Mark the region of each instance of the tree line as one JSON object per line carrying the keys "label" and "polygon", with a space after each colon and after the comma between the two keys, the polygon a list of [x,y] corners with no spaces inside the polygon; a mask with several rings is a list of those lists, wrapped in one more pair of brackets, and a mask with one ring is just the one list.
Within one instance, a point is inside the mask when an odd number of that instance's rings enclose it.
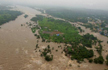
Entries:
{"label": "tree line", "polygon": [[6,10],[0,10],[0,25],[1,25],[12,20],[15,20],[17,17],[18,16],[22,14],[20,11],[16,11]]}

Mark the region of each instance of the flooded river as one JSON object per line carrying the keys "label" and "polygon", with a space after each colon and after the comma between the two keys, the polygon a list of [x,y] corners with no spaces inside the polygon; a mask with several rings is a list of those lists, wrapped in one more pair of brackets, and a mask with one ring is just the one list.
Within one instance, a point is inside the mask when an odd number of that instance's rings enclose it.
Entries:
{"label": "flooded river", "polygon": [[[83,64],[79,64],[74,60],[72,61],[63,54],[60,54],[60,52],[54,53],[54,60],[51,62],[47,62],[41,57],[39,52],[35,52],[34,50],[37,43],[37,39],[36,38],[29,27],[26,24],[26,22],[32,22],[29,20],[37,14],[41,14],[42,13],[38,11],[28,7],[18,6],[14,9],[17,10],[21,11],[29,16],[27,17],[29,18],[24,18],[24,14],[17,17],[19,18],[15,19],[17,20],[11,21],[2,25],[0,31],[0,70],[102,70],[107,69],[107,66],[103,64],[103,65],[91,63],[93,64],[91,64],[87,62],[81,63]],[[50,45],[54,47],[55,47],[56,50],[59,45],[64,46],[64,44],[50,43],[42,43],[41,41],[40,43],[41,39],[38,44],[39,44],[40,48],[44,48],[45,46]],[[104,45],[105,43],[104,49],[108,49],[107,45],[106,44],[107,38],[99,35],[99,34],[90,32],[93,34],[99,38],[99,39],[104,40],[106,41],[102,43]],[[73,65],[70,68],[69,64]],[[21,26],[22,23],[25,26]],[[85,32],[87,32],[90,30],[86,31],[85,29]],[[103,55],[105,54],[106,55],[104,52]]]}
{"label": "flooded river", "polygon": [[32,9],[30,8],[20,6],[16,6],[18,7],[17,10],[19,10],[29,15],[29,17],[25,19],[24,16],[24,14],[17,17],[19,18],[15,19],[17,20],[11,21],[1,26],[0,33],[0,70],[20,70],[20,68],[24,66],[23,65],[27,60],[28,62],[28,53],[31,53],[33,51],[36,44],[36,37],[35,39],[33,32],[32,34],[31,29],[25,26],[26,27],[20,25],[22,24],[26,24],[26,22],[29,22],[31,18],[35,16],[35,14],[40,14],[40,12]]}

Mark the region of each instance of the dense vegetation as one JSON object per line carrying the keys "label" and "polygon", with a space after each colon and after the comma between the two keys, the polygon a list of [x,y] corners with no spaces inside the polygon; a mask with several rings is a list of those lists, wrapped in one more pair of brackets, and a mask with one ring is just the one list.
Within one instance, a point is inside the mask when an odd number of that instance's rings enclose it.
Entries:
{"label": "dense vegetation", "polygon": [[103,64],[104,60],[102,56],[98,56],[100,57],[94,59],[95,64],[96,63]]}
{"label": "dense vegetation", "polygon": [[46,9],[46,13],[47,13],[53,16],[63,18],[70,21],[75,22],[80,22],[87,23],[88,22],[88,18],[91,18],[92,21],[95,21],[96,19],[100,19],[106,23],[108,23],[108,15],[107,11],[96,10],[84,9],[73,9],[59,8],[49,8],[51,9]]}
{"label": "dense vegetation", "polygon": [[83,46],[78,46],[72,45],[74,46],[68,47],[64,50],[66,53],[66,55],[70,55],[71,59],[77,59],[79,61],[83,61],[84,58],[90,58],[94,56],[93,50],[88,50]]}
{"label": "dense vegetation", "polygon": [[[36,22],[38,21],[41,28],[39,32],[41,36],[42,40],[42,42],[48,41],[46,42],[54,41],[52,42],[63,43],[72,45],[70,46],[66,46],[68,47],[64,48],[64,50],[66,54],[66,56],[72,57],[70,58],[73,59],[77,59],[79,61],[83,61],[85,57],[86,58],[88,58],[86,59],[93,57],[94,55],[93,50],[89,50],[85,47],[92,48],[92,45],[96,45],[98,42],[100,45],[100,42],[97,38],[92,35],[88,34],[82,35],[84,36],[79,35],[79,33],[77,29],[78,28],[76,28],[69,23],[61,20],[57,20],[50,18],[44,17],[40,15],[36,15],[38,16],[31,19],[31,20]],[[102,48],[97,50],[99,51],[100,55],[101,54]],[[57,32],[57,34],[52,34],[53,32]],[[51,58],[51,56],[49,56],[47,57]],[[103,46],[99,45],[100,46],[102,47]],[[78,29],[80,29],[79,27]],[[46,53],[45,51],[44,53]]]}
{"label": "dense vegetation", "polygon": [[91,36],[88,32],[87,34],[82,36],[84,38],[79,42],[81,43],[85,46],[91,48],[92,48],[93,43],[95,46],[97,42],[97,38],[92,35]]}
{"label": "dense vegetation", "polygon": [[18,16],[22,14],[21,12],[17,11],[4,10],[0,10],[0,25],[2,25],[2,24],[10,21],[11,20],[15,20],[17,17]]}

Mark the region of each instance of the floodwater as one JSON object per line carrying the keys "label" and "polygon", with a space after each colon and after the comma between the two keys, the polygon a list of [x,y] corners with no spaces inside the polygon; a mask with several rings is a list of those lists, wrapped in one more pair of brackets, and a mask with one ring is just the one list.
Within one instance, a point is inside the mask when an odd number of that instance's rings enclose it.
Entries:
{"label": "floodwater", "polygon": [[39,14],[41,12],[35,11],[26,7],[24,7],[18,6],[17,10],[22,10],[24,13],[29,15],[29,17],[25,19],[24,16],[24,14],[19,16],[18,17],[15,21],[11,21],[1,26],[0,33],[0,70],[20,70],[21,67],[23,67],[23,64],[28,61],[29,56],[28,55],[29,52],[30,54],[32,49],[33,51],[36,44],[36,39],[31,31],[31,29],[26,26],[24,27],[25,26],[21,26],[21,24],[25,24],[25,23],[30,21],[31,18],[35,16],[35,14]]}
{"label": "floodwater", "polygon": [[[37,14],[45,15],[46,14],[41,14],[40,12],[28,7],[18,6],[14,9],[17,10],[21,11],[29,16],[27,17],[29,18],[24,18],[24,14],[17,17],[19,18],[15,19],[17,20],[11,21],[1,26],[0,33],[0,70],[102,70],[107,69],[107,66],[103,64],[103,65],[91,63],[91,64],[86,61],[81,64],[79,64],[74,60],[72,61],[62,53],[60,52],[64,49],[62,48],[58,48],[58,46],[60,46],[64,47],[64,44],[52,43],[42,43],[40,38],[39,42],[39,44],[38,42],[40,48],[38,49],[36,53],[34,50],[37,43],[37,39],[36,38],[29,27],[26,24],[26,22],[32,22],[29,20]],[[43,57],[40,56],[40,54],[39,50],[40,49],[41,50],[47,46],[47,45],[51,45],[50,46],[55,48],[56,49],[52,51],[52,53],[54,56],[54,58],[52,62],[46,62]],[[54,51],[58,49],[58,52],[56,52]],[[21,26],[22,23],[25,26]],[[38,30],[36,32],[38,35]],[[98,36],[96,33],[95,36]],[[101,40],[102,35],[101,37],[99,37]],[[104,36],[102,39],[104,40]],[[68,65],[72,64],[71,65],[71,66]],[[106,42],[106,37],[105,40]]]}

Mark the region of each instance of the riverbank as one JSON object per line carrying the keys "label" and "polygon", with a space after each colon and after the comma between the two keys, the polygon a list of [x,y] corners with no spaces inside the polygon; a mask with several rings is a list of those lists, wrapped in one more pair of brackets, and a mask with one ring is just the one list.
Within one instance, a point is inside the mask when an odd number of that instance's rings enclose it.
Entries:
{"label": "riverbank", "polygon": [[[37,40],[33,33],[32,34],[31,28],[29,28],[26,24],[26,22],[32,22],[29,20],[37,14],[45,15],[47,14],[41,14],[40,12],[28,7],[20,6],[16,6],[15,10],[18,10],[23,12],[24,13],[23,15],[19,16],[16,20],[12,21],[9,22],[3,25],[2,24],[2,29],[0,29],[0,70],[52,70],[73,70],[71,69],[78,70],[102,70],[107,69],[107,66],[103,64],[103,65],[91,63],[89,63],[85,60],[86,61],[80,64],[77,63],[76,60],[74,60],[72,61],[63,54],[60,52],[55,53],[54,61],[50,62],[46,62],[40,55],[39,51],[35,52],[35,50],[34,50],[37,43]],[[58,48],[59,45],[64,46],[64,44],[59,44],[51,42],[52,43],[43,43],[41,39],[40,38],[38,44],[40,48],[41,49],[49,45],[53,47]],[[27,18],[24,18],[24,14],[25,14],[29,15],[28,16]],[[36,34],[38,34],[38,30],[36,30]],[[21,26],[22,23],[25,26]],[[70,64],[72,65],[71,67],[69,66]]]}

